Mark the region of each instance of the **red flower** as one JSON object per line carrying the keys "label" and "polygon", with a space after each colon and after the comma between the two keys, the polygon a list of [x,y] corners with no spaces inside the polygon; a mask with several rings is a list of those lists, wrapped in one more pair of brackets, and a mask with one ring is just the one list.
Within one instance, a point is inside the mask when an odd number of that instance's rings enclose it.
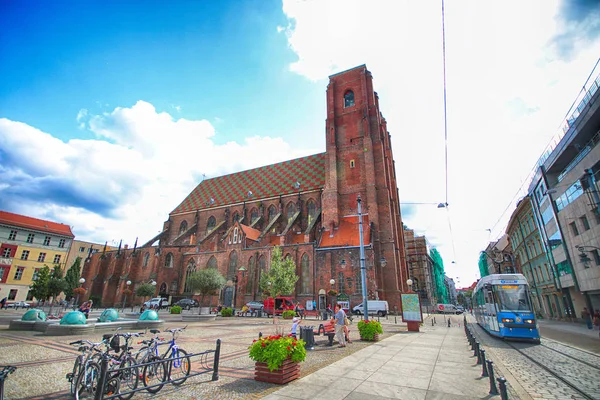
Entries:
{"label": "red flower", "polygon": [[261,346],[264,347],[267,345],[263,342],[262,344],[261,342]]}
{"label": "red flower", "polygon": [[297,342],[295,341],[291,344],[294,346],[298,345],[297,344]]}
{"label": "red flower", "polygon": [[254,343],[258,340],[254,339],[253,342]]}
{"label": "red flower", "polygon": [[287,346],[287,349],[288,351],[292,349],[291,348],[290,346]]}

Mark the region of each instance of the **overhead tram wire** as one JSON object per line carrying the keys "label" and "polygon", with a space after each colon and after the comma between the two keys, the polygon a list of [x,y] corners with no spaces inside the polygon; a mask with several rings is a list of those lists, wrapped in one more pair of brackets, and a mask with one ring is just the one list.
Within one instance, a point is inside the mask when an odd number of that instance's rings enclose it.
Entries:
{"label": "overhead tram wire", "polygon": [[445,174],[445,201],[449,230],[453,253],[453,259],[456,260],[456,255],[455,244],[449,210],[448,207],[448,184],[449,180],[448,165],[448,144],[447,111],[447,96],[446,73],[446,48],[445,25],[445,13],[444,0],[441,0],[442,26],[442,44],[443,66],[443,104],[444,126],[444,132]]}

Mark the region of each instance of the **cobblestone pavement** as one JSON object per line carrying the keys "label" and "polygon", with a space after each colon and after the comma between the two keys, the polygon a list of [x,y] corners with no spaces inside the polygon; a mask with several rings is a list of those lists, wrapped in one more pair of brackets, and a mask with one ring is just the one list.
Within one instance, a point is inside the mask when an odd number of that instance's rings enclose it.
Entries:
{"label": "cobblestone pavement", "polygon": [[[276,333],[277,327],[289,333],[291,321],[278,320],[275,326],[273,319],[261,318],[228,318],[207,322],[190,324],[185,332],[178,337],[178,344],[189,353],[195,353],[215,348],[217,338],[222,340],[219,380],[214,382],[210,381],[211,373],[188,379],[185,384],[179,387],[165,387],[152,399],[164,399],[176,397],[183,399],[250,399],[261,398],[280,388],[280,386],[254,381],[254,362],[248,358],[248,347],[261,331],[265,335]],[[69,384],[64,376],[71,371],[77,353],[75,348],[67,344],[82,337],[70,336],[57,337],[45,336],[38,332],[0,330],[0,364],[17,366],[17,371],[8,377],[5,384],[5,399],[68,399]],[[305,376],[372,344],[359,340],[355,322],[350,328],[353,343],[345,348],[322,346],[328,339],[321,336],[316,337],[318,345],[314,351],[309,351],[305,362],[301,364],[301,376]],[[402,323],[395,324],[394,318],[380,320],[384,326],[384,337],[407,330]],[[167,321],[164,329],[183,326],[183,322]],[[315,320],[304,320],[302,326],[317,325],[323,321]],[[84,338],[96,342],[101,340],[101,334],[93,334]],[[141,392],[133,398],[145,398],[150,396]]]}
{"label": "cobblestone pavement", "polygon": [[[600,358],[594,355],[554,341],[548,341],[542,338],[542,345],[516,342],[508,342],[492,337],[475,323],[470,324],[486,354],[487,359],[494,361],[495,368],[511,381],[519,399],[527,397],[543,399],[582,399],[587,398],[600,399]],[[586,393],[589,397],[584,396],[561,379],[565,379],[571,384]],[[579,357],[590,365],[577,361]],[[538,364],[525,356],[526,355],[543,365]],[[550,369],[553,373],[549,372],[546,368]]]}

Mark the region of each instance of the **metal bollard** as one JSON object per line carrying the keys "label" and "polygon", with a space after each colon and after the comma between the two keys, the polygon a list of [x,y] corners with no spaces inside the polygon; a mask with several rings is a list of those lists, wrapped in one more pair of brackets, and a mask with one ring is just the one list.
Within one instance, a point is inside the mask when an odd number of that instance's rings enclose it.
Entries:
{"label": "metal bollard", "polygon": [[471,347],[471,350],[474,350],[475,343],[475,339],[473,335],[471,335],[471,339],[470,343]]}
{"label": "metal bollard", "polygon": [[395,315],[395,324],[397,324],[397,318]]}
{"label": "metal bollard", "polygon": [[476,365],[480,365],[482,362],[481,355],[481,351],[479,343],[477,343],[477,361]]}
{"label": "metal bollard", "polygon": [[485,354],[485,350],[481,349],[483,350],[480,350],[481,355],[482,367],[482,372],[481,377],[487,377],[489,376],[488,372],[486,359]]}
{"label": "metal bollard", "polygon": [[502,377],[497,378],[497,380],[499,383],[499,388],[500,392],[501,400],[508,400],[508,397],[506,385],[506,379]]}
{"label": "metal bollard", "polygon": [[433,318],[434,324],[437,324],[435,316]]}
{"label": "metal bollard", "polygon": [[259,339],[261,339],[263,335],[262,332],[259,332],[259,336],[258,334]]}
{"label": "metal bollard", "polygon": [[434,326],[434,321],[432,318],[431,323],[431,325]]}
{"label": "metal bollard", "polygon": [[475,341],[474,351],[473,356],[477,356],[479,353],[480,343],[477,341]]}
{"label": "metal bollard", "polygon": [[490,382],[490,389],[489,394],[492,395],[499,395],[498,391],[494,377],[493,361],[489,360],[487,361],[488,365],[488,370]]}

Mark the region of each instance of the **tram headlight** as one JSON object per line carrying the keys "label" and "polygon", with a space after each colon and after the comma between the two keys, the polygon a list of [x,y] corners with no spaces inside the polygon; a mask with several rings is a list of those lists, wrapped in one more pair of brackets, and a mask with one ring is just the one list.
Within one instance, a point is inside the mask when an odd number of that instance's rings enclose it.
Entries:
{"label": "tram headlight", "polygon": [[535,320],[533,319],[524,319],[524,321],[523,322],[527,324],[534,324],[535,322]]}
{"label": "tram headlight", "polygon": [[514,321],[514,319],[510,318],[502,318],[502,322],[505,323],[513,323]]}

